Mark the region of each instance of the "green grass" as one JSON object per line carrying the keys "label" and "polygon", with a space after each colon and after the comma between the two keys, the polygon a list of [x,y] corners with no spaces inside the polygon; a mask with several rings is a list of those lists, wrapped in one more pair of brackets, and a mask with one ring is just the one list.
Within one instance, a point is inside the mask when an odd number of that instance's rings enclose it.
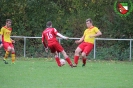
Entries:
{"label": "green grass", "polygon": [[[34,58],[35,59],[23,59],[21,58],[16,61],[16,64],[4,64],[2,60],[0,60],[0,88],[133,88],[133,62],[129,62],[109,61],[87,61],[87,65],[84,67],[80,66],[82,65],[81,61],[79,61],[78,67],[74,68],[69,67],[68,64],[64,65],[63,67],[59,67],[57,66],[55,61],[54,60],[52,61]],[[7,62],[11,62],[10,60]]]}

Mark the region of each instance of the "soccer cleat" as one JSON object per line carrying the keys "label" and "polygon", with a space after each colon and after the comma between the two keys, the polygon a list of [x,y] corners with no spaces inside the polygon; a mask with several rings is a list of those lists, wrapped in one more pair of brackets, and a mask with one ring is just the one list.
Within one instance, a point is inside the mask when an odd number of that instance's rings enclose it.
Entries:
{"label": "soccer cleat", "polygon": [[5,64],[8,64],[7,60],[6,62],[5,60]]}
{"label": "soccer cleat", "polygon": [[73,67],[77,67],[77,64],[74,64]]}
{"label": "soccer cleat", "polygon": [[5,60],[7,59],[3,59],[4,63],[7,64],[9,63]]}
{"label": "soccer cleat", "polygon": [[86,65],[84,64],[81,66],[84,67]]}
{"label": "soccer cleat", "polygon": [[70,64],[70,67],[73,68],[73,64]]}

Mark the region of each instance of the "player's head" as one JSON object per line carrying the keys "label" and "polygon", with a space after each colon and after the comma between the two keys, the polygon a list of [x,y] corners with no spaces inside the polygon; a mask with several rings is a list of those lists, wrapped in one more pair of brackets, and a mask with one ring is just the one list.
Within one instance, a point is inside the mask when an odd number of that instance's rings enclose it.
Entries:
{"label": "player's head", "polygon": [[7,27],[11,27],[12,21],[11,19],[6,19],[6,25]]}
{"label": "player's head", "polygon": [[52,23],[53,22],[49,21],[46,23],[46,27],[52,27]]}
{"label": "player's head", "polygon": [[88,28],[92,26],[93,22],[91,18],[87,18],[89,19],[86,19],[86,24]]}

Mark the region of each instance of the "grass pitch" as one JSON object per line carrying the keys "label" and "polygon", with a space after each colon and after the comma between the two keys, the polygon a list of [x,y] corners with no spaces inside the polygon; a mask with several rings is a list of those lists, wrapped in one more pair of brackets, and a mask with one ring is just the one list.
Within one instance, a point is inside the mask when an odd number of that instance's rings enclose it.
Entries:
{"label": "grass pitch", "polygon": [[82,67],[82,64],[80,60],[78,66],[79,67],[72,68],[67,64],[62,67],[58,67],[56,64],[55,60],[38,59],[38,58],[31,59],[27,59],[19,58],[16,62],[16,64],[11,64],[10,58],[9,60],[9,64],[4,64],[2,60],[0,58],[0,88],[133,88],[133,62],[129,62],[109,61],[87,61],[87,63],[85,67]]}

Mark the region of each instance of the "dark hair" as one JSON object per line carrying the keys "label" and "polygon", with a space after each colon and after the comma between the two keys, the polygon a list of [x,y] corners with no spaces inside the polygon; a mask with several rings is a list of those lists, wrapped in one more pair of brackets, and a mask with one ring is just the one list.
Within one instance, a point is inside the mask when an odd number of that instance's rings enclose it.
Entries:
{"label": "dark hair", "polygon": [[49,27],[53,24],[51,23],[53,22],[49,21],[46,23],[46,27]]}
{"label": "dark hair", "polygon": [[11,22],[13,21],[10,19],[6,19],[6,22],[10,21]]}
{"label": "dark hair", "polygon": [[94,23],[93,22],[91,18],[87,18],[89,19],[86,19],[86,22],[90,21],[90,23]]}

